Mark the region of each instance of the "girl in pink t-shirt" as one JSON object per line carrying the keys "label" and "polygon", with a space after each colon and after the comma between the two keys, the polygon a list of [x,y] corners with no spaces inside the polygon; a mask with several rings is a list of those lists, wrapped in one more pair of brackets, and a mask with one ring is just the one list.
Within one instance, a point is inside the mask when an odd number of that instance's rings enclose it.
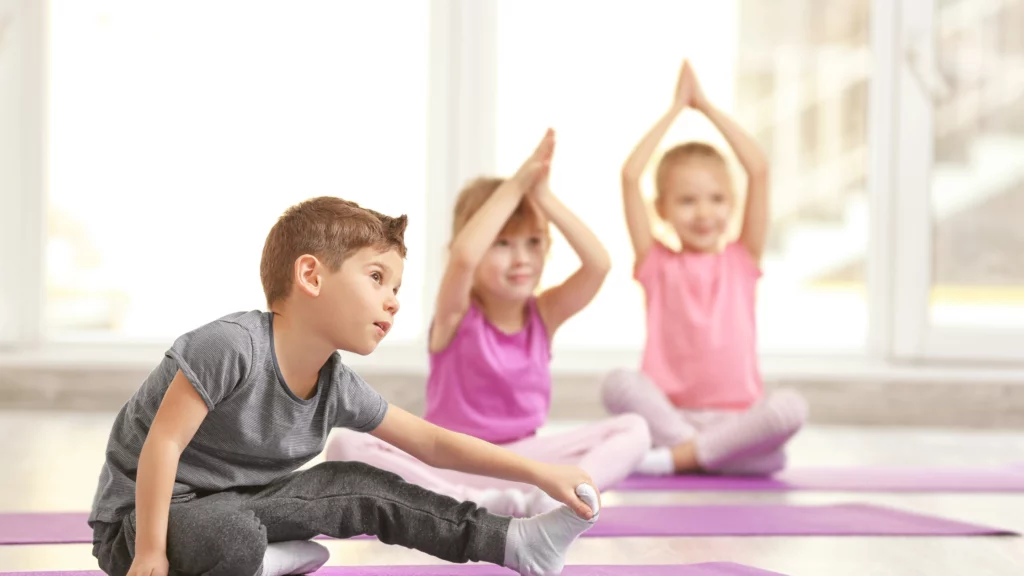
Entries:
{"label": "girl in pink t-shirt", "polygon": [[[558,328],[592,301],[610,269],[610,258],[598,238],[552,194],[547,181],[555,135],[549,130],[538,148],[511,179],[481,178],[471,183],[460,193],[454,212],[450,260],[441,284],[429,336],[430,367],[425,419],[447,429],[484,439],[527,457],[551,463],[579,466],[589,473],[599,490],[616,484],[632,472],[650,448],[651,438],[646,422],[636,414],[625,414],[556,435],[534,435],[547,419],[551,393],[551,341]],[[407,481],[464,500],[472,500],[494,512],[516,516],[533,515],[558,506],[557,502],[531,486],[429,467],[372,436],[338,430],[327,449],[328,459],[357,460],[397,473]],[[535,295],[550,243],[549,220],[559,229],[580,258],[581,266],[561,284]]]}
{"label": "girl in pink t-shirt", "polygon": [[[655,475],[701,471],[725,474],[768,475],[785,466],[784,445],[806,421],[807,406],[802,397],[788,390],[764,395],[757,357],[755,314],[756,287],[768,225],[768,163],[756,144],[735,122],[708,102],[688,61],[682,64],[673,106],[638,144],[622,169],[624,211],[635,254],[634,275],[645,291],[647,336],[640,372],[619,370],[609,374],[601,388],[605,407],[613,414],[639,413],[648,423],[654,444],[636,471]],[[738,240],[726,242],[724,235],[737,203],[724,157],[710,145],[693,142],[679,145],[666,152],[657,167],[655,208],[659,217],[677,233],[682,250],[674,251],[655,239],[638,182],[656,147],[676,117],[688,106],[700,111],[722,132],[748,175],[747,201]]]}

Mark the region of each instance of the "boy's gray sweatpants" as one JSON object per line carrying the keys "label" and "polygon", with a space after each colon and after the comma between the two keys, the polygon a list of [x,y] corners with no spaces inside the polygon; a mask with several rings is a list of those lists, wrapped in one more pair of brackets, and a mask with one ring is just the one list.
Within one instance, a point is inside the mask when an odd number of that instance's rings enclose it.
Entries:
{"label": "boy's gray sweatpants", "polygon": [[[493,515],[471,502],[460,502],[403,481],[399,476],[356,462],[334,461],[293,473],[265,487],[216,493],[170,504],[167,534],[167,556],[171,574],[191,574],[252,576],[258,574],[268,542],[307,540],[321,534],[342,539],[364,534],[376,536],[382,542],[416,549],[451,562],[481,561],[501,565],[504,561],[506,535],[511,518]],[[134,510],[118,523],[95,523],[93,553],[103,571],[112,576],[127,574],[135,552],[136,514]]]}

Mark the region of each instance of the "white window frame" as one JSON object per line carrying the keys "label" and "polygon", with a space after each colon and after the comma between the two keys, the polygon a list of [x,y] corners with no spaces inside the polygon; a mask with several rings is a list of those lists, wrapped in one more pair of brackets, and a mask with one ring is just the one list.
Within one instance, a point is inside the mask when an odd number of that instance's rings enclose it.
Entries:
{"label": "white window frame", "polygon": [[45,104],[47,75],[45,69],[47,39],[46,35],[47,3],[30,0],[1,0],[0,5],[0,61],[11,76],[0,78],[1,102],[11,102],[11,107],[0,112],[4,128],[0,130],[0,218],[0,346],[7,348],[15,346],[35,346],[42,342],[44,277],[46,140]]}
{"label": "white window frame", "polygon": [[[987,330],[982,328],[959,328],[935,326],[931,324],[929,302],[933,276],[933,236],[931,184],[934,147],[933,95],[938,86],[927,85],[935,78],[930,72],[937,70],[935,36],[937,4],[935,0],[900,0],[899,5],[900,68],[894,86],[899,113],[895,128],[898,142],[894,155],[898,166],[895,213],[899,225],[893,238],[894,259],[891,277],[894,283],[893,305],[894,319],[893,355],[896,359],[911,361],[947,361],[1024,362],[1024,326],[1014,331]],[[917,74],[909,63],[911,56],[917,61]]]}

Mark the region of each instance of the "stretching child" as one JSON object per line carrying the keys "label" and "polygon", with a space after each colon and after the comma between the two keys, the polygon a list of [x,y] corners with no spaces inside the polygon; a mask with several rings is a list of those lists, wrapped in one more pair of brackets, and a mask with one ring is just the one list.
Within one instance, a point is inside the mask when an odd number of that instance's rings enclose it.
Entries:
{"label": "stretching child", "polygon": [[[781,391],[764,397],[756,352],[755,294],[768,225],[768,164],[755,142],[731,119],[708,102],[688,61],[683,64],[677,85],[674,105],[638,144],[623,167],[622,178],[624,211],[635,254],[634,274],[646,293],[647,339],[640,373],[620,369],[610,374],[601,387],[605,406],[612,414],[639,413],[649,424],[654,446],[641,463],[637,472],[656,475],[698,471],[726,474],[768,475],[785,467],[784,445],[806,421],[807,405],[795,392]],[[722,242],[736,202],[725,159],[713,146],[694,142],[679,145],[666,152],[656,170],[656,213],[677,233],[682,249],[676,253],[654,238],[639,183],[642,172],[672,122],[688,105],[701,112],[721,131],[747,173],[748,190],[739,241]]]}
{"label": "stretching child", "polygon": [[[610,258],[597,237],[553,195],[549,188],[547,170],[535,179],[523,170],[538,159],[550,160],[554,144],[554,134],[549,130],[534,156],[511,179],[481,178],[464,189],[456,202],[449,263],[439,291],[429,337],[431,369],[427,386],[426,420],[446,428],[481,438],[517,453],[546,462],[577,464],[592,476],[598,488],[614,485],[630,474],[650,447],[650,436],[642,417],[626,414],[557,435],[534,436],[547,417],[551,391],[551,340],[560,326],[590,302],[600,288],[610,268]],[[371,438],[360,439],[343,432],[328,447],[328,459],[359,460],[399,474],[408,481],[515,516],[536,514],[557,505],[542,492],[519,484],[432,469],[401,451]],[[580,258],[581,266],[566,281],[535,296],[550,243],[548,220],[558,227]]]}
{"label": "stretching child", "polygon": [[[403,272],[405,216],[392,218],[337,198],[321,197],[291,207],[277,222],[266,239],[260,271],[269,311],[236,312],[182,335],[119,413],[111,433],[89,522],[94,531],[93,553],[106,574],[150,576],[185,574],[268,576],[312,572],[328,560],[328,550],[309,539],[321,534],[344,539],[366,533],[384,542],[414,548],[452,562],[482,561],[505,566],[526,575],[560,574],[566,548],[598,518],[599,496],[587,474],[578,468],[539,463],[465,435],[447,431],[389,404],[341,360],[338,349],[362,355],[370,354],[390,330],[399,306],[397,295]],[[373,435],[437,467],[534,484],[565,506],[529,519],[512,519],[402,481],[398,476],[361,463],[329,461],[299,472],[297,468],[322,453],[329,431],[335,426]],[[542,171],[544,163],[534,162],[523,168],[529,175]]]}

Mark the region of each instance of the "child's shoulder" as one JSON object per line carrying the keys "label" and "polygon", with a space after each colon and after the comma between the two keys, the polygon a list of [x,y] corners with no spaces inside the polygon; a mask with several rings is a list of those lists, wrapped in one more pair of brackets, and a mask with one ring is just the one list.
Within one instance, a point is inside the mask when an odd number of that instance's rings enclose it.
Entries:
{"label": "child's shoulder", "polygon": [[208,353],[233,351],[249,353],[256,347],[261,346],[272,338],[272,320],[269,312],[253,310],[249,311],[231,313],[196,327],[181,335],[176,339],[172,348],[179,350],[186,348],[201,349]]}
{"label": "child's shoulder", "polygon": [[223,338],[227,344],[234,338],[243,335],[261,334],[265,332],[269,335],[272,328],[271,313],[257,310],[235,312],[225,315],[194,328],[185,333],[180,337],[201,336]]}

